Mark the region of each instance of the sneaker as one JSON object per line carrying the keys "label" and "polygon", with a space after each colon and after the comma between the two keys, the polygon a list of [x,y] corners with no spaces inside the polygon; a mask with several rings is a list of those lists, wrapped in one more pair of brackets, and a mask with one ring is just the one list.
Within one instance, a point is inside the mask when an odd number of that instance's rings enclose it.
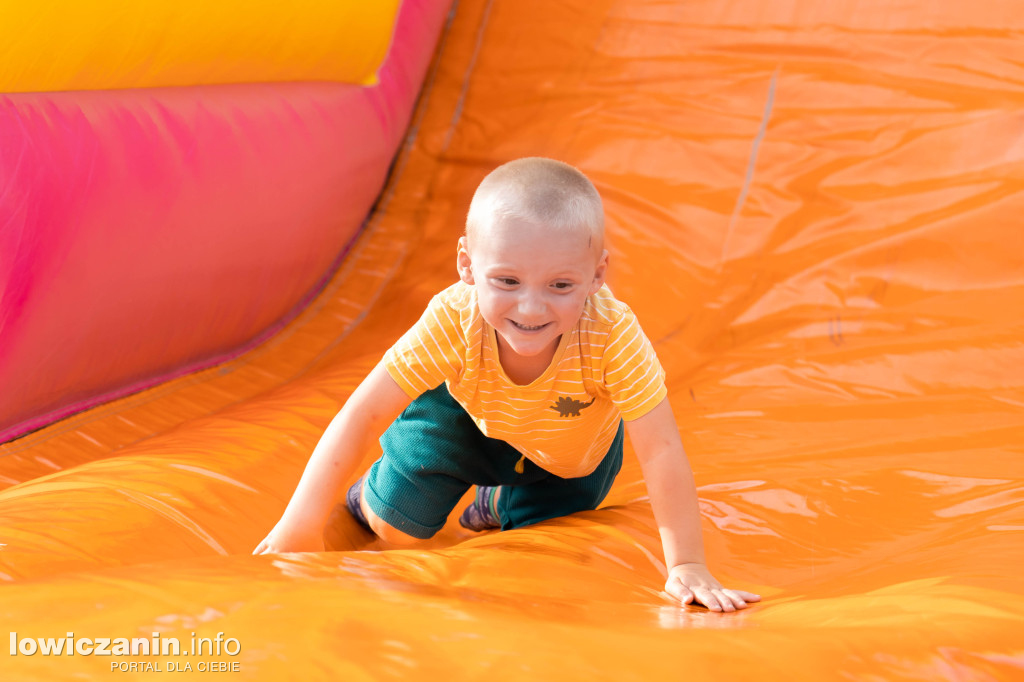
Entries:
{"label": "sneaker", "polygon": [[346,496],[346,505],[350,513],[363,528],[372,534],[373,532],[361,508],[361,490],[365,474],[361,477],[348,489]]}
{"label": "sneaker", "polygon": [[460,525],[472,531],[481,531],[491,529],[500,528],[501,524],[496,507],[499,487],[478,486],[475,501],[468,506],[459,519]]}

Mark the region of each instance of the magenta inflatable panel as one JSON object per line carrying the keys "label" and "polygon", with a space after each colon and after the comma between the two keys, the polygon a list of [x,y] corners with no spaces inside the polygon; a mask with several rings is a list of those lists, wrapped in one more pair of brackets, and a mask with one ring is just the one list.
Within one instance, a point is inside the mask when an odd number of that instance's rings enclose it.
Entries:
{"label": "magenta inflatable panel", "polygon": [[399,13],[393,45],[373,88],[329,83],[252,84],[159,89],[23,94],[0,97],[0,443],[74,412],[234,356],[273,333],[316,293],[358,230],[381,189],[403,134],[447,9],[447,3],[407,0]]}

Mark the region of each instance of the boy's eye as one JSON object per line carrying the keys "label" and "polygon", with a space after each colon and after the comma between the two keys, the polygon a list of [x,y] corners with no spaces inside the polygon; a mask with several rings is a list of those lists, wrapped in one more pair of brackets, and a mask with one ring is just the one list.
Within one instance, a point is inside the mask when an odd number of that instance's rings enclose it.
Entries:
{"label": "boy's eye", "polygon": [[511,278],[497,278],[498,282],[506,286],[514,286],[518,284],[518,280]]}
{"label": "boy's eye", "polygon": [[555,282],[552,286],[557,289],[568,289],[572,287],[572,283],[568,282]]}

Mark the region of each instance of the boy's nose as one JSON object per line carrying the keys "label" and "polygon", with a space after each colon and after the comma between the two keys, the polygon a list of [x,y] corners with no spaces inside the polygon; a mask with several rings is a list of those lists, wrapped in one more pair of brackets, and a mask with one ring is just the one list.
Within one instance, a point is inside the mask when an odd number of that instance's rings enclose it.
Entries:
{"label": "boy's nose", "polygon": [[544,313],[545,307],[543,297],[535,293],[528,292],[524,292],[520,298],[518,306],[520,314],[525,316],[530,315],[538,315]]}

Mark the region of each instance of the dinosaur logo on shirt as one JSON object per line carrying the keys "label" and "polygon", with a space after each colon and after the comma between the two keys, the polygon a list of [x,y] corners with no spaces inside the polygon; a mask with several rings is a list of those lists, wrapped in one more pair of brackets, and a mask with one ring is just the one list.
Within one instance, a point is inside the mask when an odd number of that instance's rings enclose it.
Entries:
{"label": "dinosaur logo on shirt", "polygon": [[590,402],[585,402],[567,397],[563,396],[558,398],[555,404],[549,407],[559,413],[559,416],[566,417],[572,416],[577,417],[581,416],[581,410],[592,405],[596,398],[592,398]]}

